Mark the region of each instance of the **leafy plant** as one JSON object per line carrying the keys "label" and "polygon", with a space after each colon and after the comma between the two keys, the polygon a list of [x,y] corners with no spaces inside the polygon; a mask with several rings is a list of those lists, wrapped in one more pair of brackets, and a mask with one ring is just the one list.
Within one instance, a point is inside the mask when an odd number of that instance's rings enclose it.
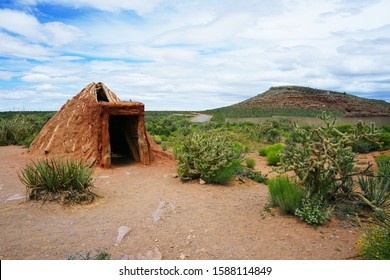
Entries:
{"label": "leafy plant", "polygon": [[262,156],[266,156],[268,151],[268,147],[263,146],[263,148],[262,146],[259,150],[259,155]]}
{"label": "leafy plant", "polygon": [[236,175],[244,177],[252,180],[258,183],[265,183],[267,182],[267,178],[265,176],[264,177],[260,171],[254,171],[250,169],[241,169]]}
{"label": "leafy plant", "polygon": [[385,212],[376,212],[371,219],[372,223],[364,228],[364,231],[361,235],[356,247],[359,254],[367,259],[376,260],[390,260],[390,211]]}
{"label": "leafy plant", "polygon": [[276,151],[271,151],[270,153],[269,151],[266,157],[267,164],[271,166],[275,166],[279,164],[281,159],[280,154],[280,152]]}
{"label": "leafy plant", "polygon": [[231,180],[242,161],[241,152],[242,154],[242,149],[238,148],[235,144],[229,141],[223,134],[198,131],[188,136],[176,147],[175,156],[178,162],[178,173],[180,178],[185,181],[200,178],[209,183],[219,183],[224,184]]}
{"label": "leafy plant", "polygon": [[295,210],[295,215],[308,224],[316,228],[320,225],[322,225],[325,221],[330,219],[331,215],[331,208],[327,207],[324,202],[322,197],[317,195],[310,197],[308,194],[305,199],[303,197],[301,206]]}
{"label": "leafy plant", "polygon": [[277,165],[280,161],[281,159],[280,155],[283,151],[285,147],[283,144],[279,143],[275,144],[274,144],[267,147],[261,147],[259,151],[259,155],[262,156],[266,156],[266,160],[269,165],[273,166]]}
{"label": "leafy plant", "polygon": [[280,142],[281,138],[281,133],[278,129],[274,128],[272,128],[265,133],[264,137],[266,142],[269,143],[273,143]]}
{"label": "leafy plant", "polygon": [[245,158],[246,166],[251,169],[255,169],[254,168],[256,164],[256,161],[252,158],[247,158],[249,157]]}
{"label": "leafy plant", "polygon": [[271,206],[275,206],[279,207],[284,213],[289,214],[294,214],[296,209],[299,207],[303,197],[304,197],[304,193],[301,187],[297,183],[293,182],[286,176],[279,176],[274,178],[269,179],[267,183],[269,192]]}
{"label": "leafy plant", "polygon": [[382,177],[386,177],[387,180],[390,180],[390,156],[382,154],[380,155],[378,155],[375,159],[376,164],[378,168],[377,174]]}
{"label": "leafy plant", "polygon": [[28,148],[35,137],[44,125],[52,116],[55,112],[0,112],[0,146],[11,145],[24,145]]}
{"label": "leafy plant", "polygon": [[359,176],[358,179],[359,184],[364,196],[375,206],[381,208],[385,208],[390,206],[390,181],[385,178],[375,177]]}
{"label": "leafy plant", "polygon": [[111,260],[111,256],[108,252],[104,251],[97,251],[95,255],[92,255],[91,252],[87,252],[84,254],[82,254],[72,255],[68,257],[68,260]]}
{"label": "leafy plant", "polygon": [[35,200],[52,201],[56,201],[62,203],[74,202],[76,203],[85,202],[90,202],[94,199],[95,195],[91,190],[93,188],[92,177],[93,170],[80,160],[73,159],[52,158],[33,161],[24,168],[18,175],[20,180],[26,187],[29,199]]}

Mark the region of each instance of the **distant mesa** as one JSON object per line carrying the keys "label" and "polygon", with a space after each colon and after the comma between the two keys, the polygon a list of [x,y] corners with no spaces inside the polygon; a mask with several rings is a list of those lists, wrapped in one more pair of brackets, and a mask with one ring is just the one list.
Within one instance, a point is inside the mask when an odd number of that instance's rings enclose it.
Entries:
{"label": "distant mesa", "polygon": [[390,117],[390,103],[381,100],[377,100],[358,97],[350,94],[333,91],[317,89],[300,86],[280,86],[272,87],[263,93],[239,103],[230,106],[230,108],[268,110],[301,110],[324,111],[330,111],[337,112],[338,115],[346,117]]}

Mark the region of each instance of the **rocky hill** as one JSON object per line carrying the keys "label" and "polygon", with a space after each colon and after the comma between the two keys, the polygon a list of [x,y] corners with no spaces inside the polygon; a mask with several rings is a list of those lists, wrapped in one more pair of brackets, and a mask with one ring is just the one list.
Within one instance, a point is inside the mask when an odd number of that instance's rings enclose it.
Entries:
{"label": "rocky hill", "polygon": [[239,103],[229,106],[233,109],[244,109],[274,111],[295,110],[322,111],[333,111],[340,115],[347,117],[362,117],[383,116],[390,117],[390,103],[380,100],[368,99],[359,97],[349,94],[339,92],[315,89],[307,87],[293,86],[281,86],[279,87],[272,87],[263,93]]}

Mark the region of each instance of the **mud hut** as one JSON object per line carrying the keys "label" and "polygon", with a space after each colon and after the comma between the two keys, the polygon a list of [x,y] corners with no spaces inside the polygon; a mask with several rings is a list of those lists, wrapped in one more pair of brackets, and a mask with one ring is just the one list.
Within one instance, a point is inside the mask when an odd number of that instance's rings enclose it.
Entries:
{"label": "mud hut", "polygon": [[81,158],[91,165],[100,164],[103,168],[108,168],[116,161],[124,162],[131,161],[140,162],[144,164],[149,164],[154,160],[153,150],[159,150],[146,132],[144,124],[144,104],[137,102],[123,102],[110,90],[102,83],[91,83],[78,94],[70,100],[53,116],[36,137],[29,149],[29,153],[33,155],[58,156],[69,156]]}

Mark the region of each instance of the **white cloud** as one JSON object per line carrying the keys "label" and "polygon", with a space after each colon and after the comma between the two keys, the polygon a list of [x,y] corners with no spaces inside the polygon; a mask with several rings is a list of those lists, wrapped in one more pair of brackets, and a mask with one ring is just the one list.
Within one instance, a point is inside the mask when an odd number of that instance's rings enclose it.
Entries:
{"label": "white cloud", "polygon": [[[19,101],[25,100],[46,102],[52,94],[51,104],[41,105],[55,109],[92,81],[102,81],[124,100],[131,99],[145,102],[147,109],[179,109],[197,110],[233,104],[267,90],[270,86],[292,84],[344,91],[361,92],[390,91],[390,54],[390,19],[387,15],[390,5],[388,1],[291,1],[266,1],[250,0],[238,2],[232,0],[170,1],[36,0],[30,0],[28,6],[40,3],[60,4],[69,8],[90,7],[100,10],[83,9],[83,17],[71,18],[61,21],[55,18],[47,23],[28,13],[14,10],[1,10],[11,21],[13,15],[20,21],[12,23],[0,20],[0,56],[15,58],[15,61],[0,69],[0,81],[20,79],[20,85],[13,87],[21,93]],[[18,66],[26,59],[32,61],[22,67]],[[38,92],[44,92],[45,99],[39,99]],[[128,10],[136,11],[138,15],[126,12]],[[35,11],[41,7],[36,6],[30,11]]]}
{"label": "white cloud", "polygon": [[42,25],[34,16],[21,11],[6,9],[0,9],[0,30],[3,29],[9,33],[19,35],[19,39],[23,40],[27,43],[43,44],[47,44],[55,47],[67,44],[82,36],[83,34],[77,27],[58,22],[49,22]]}
{"label": "white cloud", "polygon": [[38,44],[30,43],[24,41],[18,38],[13,37],[7,34],[0,32],[0,56],[7,57],[16,57],[32,59],[41,60],[47,60],[51,56],[55,54],[49,49]]}

